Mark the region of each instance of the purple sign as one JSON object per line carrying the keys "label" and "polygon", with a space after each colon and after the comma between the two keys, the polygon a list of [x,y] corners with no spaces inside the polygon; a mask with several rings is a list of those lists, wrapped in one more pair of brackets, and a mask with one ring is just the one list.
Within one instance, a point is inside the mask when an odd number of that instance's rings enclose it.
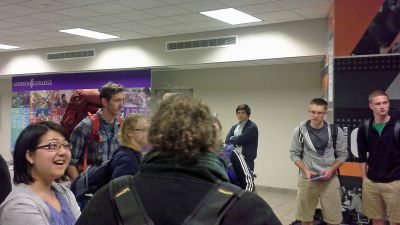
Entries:
{"label": "purple sign", "polygon": [[141,87],[151,87],[151,70],[133,70],[131,71],[112,71],[98,72],[76,73],[72,73],[68,74],[64,73],[58,74],[40,75],[34,76],[12,77],[12,91],[15,92],[41,90],[57,90],[80,89],[97,89],[110,81],[120,84],[128,88]]}

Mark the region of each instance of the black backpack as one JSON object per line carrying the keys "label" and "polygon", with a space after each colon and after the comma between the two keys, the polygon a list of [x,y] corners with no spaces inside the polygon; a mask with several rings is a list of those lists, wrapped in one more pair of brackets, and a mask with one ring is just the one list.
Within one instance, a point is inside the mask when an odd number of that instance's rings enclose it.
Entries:
{"label": "black backpack", "polygon": [[[399,138],[400,130],[400,121],[398,120],[397,120],[394,127],[394,134],[396,142],[396,143],[400,144],[400,136]],[[370,119],[366,119],[368,120],[364,120],[363,127],[364,125],[365,134],[364,132],[366,139],[368,139],[369,133],[369,129]]]}
{"label": "black backpack", "polygon": [[[184,221],[182,225],[201,225],[205,224],[210,225],[218,225],[228,210],[242,195],[245,191],[241,189],[241,188],[231,184],[223,182],[217,182],[200,202],[195,209]],[[116,210],[120,216],[119,224],[123,224],[128,225],[132,224],[139,225],[155,225],[151,219],[147,214],[143,206],[137,191],[134,185],[134,176],[127,175],[113,180],[109,183],[110,196],[114,204]]]}
{"label": "black backpack", "polygon": [[85,170],[80,173],[76,179],[72,182],[71,187],[71,191],[75,194],[76,199],[80,199],[88,195],[93,194],[99,190],[102,187],[108,183],[111,179],[111,175],[110,166],[112,161],[117,155],[122,154],[123,151],[116,150],[110,160],[105,161],[100,165],[94,165],[88,166]]}

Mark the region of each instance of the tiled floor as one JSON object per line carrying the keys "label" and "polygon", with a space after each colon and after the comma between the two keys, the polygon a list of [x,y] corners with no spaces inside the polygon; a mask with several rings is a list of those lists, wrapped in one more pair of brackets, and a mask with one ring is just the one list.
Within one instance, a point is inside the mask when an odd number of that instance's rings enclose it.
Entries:
{"label": "tiled floor", "polygon": [[295,220],[296,202],[296,190],[281,190],[273,188],[257,187],[257,193],[270,205],[274,212],[280,220],[283,225],[287,225],[291,223],[291,222]]}

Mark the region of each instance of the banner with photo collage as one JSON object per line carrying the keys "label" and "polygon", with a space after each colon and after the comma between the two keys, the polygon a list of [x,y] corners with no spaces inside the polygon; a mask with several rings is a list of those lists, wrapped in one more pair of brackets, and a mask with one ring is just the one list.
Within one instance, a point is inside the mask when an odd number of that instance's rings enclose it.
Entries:
{"label": "banner with photo collage", "polygon": [[45,120],[60,123],[70,98],[76,90],[83,89],[98,89],[105,84],[110,81],[123,85],[126,89],[126,97],[122,114],[123,117],[133,113],[139,113],[149,116],[149,106],[151,99],[150,91],[151,83],[151,70],[135,70],[133,71],[115,71],[97,72],[41,75],[14,77],[12,79],[11,140],[11,149],[13,149],[17,138],[20,132],[28,125],[32,123]]}

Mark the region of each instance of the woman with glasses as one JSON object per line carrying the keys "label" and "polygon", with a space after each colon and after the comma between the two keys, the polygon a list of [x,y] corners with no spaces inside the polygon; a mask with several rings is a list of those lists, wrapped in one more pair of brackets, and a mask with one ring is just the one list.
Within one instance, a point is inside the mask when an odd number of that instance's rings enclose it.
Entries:
{"label": "woman with glasses", "polygon": [[54,181],[63,176],[66,169],[69,164],[71,156],[70,146],[68,142],[68,137],[63,128],[59,125],[55,123],[47,121],[31,124],[21,132],[16,142],[13,154],[14,166],[14,182],[16,185],[10,194],[0,206],[0,224],[5,225],[24,225],[28,224],[41,225],[73,225],[80,214],[80,211],[74,196],[70,190]]}

